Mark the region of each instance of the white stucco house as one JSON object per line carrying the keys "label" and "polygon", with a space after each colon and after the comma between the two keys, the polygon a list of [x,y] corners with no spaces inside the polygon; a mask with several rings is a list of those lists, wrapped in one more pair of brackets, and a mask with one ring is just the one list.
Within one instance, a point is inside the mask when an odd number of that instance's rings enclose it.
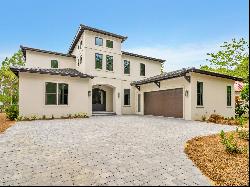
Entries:
{"label": "white stucco house", "polygon": [[242,79],[221,74],[208,72],[193,68],[185,69],[168,73],[161,74],[161,65],[165,60],[145,56],[122,51],[122,43],[128,38],[123,36],[101,30],[81,24],[67,54],[21,46],[24,56],[26,62],[25,67],[12,67],[11,69],[15,74],[19,76],[19,110],[21,116],[44,116],[42,115],[59,117],[71,114],[82,112],[86,113],[90,116],[100,111],[113,113],[119,115],[128,114],[151,115],[181,118],[192,120],[200,119],[203,115],[208,116],[213,113],[217,113],[226,117],[230,117],[234,116],[234,82]]}

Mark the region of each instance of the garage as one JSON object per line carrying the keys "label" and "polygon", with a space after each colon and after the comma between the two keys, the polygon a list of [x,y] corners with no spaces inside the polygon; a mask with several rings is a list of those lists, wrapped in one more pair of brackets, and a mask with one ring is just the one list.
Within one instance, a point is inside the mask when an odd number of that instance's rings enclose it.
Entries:
{"label": "garage", "polygon": [[144,115],[164,116],[167,117],[183,118],[183,88],[176,88],[178,89],[159,90],[161,91],[145,92],[144,95]]}

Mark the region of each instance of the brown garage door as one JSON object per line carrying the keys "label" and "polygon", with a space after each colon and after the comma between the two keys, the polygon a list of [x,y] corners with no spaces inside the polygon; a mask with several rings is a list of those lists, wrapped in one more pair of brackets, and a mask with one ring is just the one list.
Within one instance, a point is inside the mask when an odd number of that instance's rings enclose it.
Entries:
{"label": "brown garage door", "polygon": [[182,87],[177,89],[162,90],[160,91],[148,92],[144,93],[144,114],[147,115],[163,116],[170,117],[183,118],[183,91]]}

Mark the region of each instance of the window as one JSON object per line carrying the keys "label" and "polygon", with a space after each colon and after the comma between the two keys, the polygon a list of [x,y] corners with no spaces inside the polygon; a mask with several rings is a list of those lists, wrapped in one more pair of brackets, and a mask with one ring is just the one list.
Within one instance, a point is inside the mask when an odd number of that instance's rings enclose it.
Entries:
{"label": "window", "polygon": [[51,68],[58,68],[58,61],[56,60],[51,60]]}
{"label": "window", "polygon": [[67,105],[68,103],[68,84],[60,83],[58,85],[58,104],[61,105]]}
{"label": "window", "polygon": [[124,74],[130,74],[130,61],[124,60]]}
{"label": "window", "polygon": [[82,41],[80,41],[80,50],[82,47]]}
{"label": "window", "polygon": [[231,86],[227,86],[227,106],[231,106]]}
{"label": "window", "polygon": [[130,105],[130,89],[124,89],[124,105]]}
{"label": "window", "polygon": [[[46,82],[45,85],[46,89],[45,94],[45,104],[48,105],[67,105],[68,103],[68,84],[62,83],[58,83]],[[57,103],[57,99],[58,97],[58,101]]]}
{"label": "window", "polygon": [[82,56],[80,56],[80,65],[82,62]]}
{"label": "window", "polygon": [[106,43],[106,47],[111,48],[113,48],[113,41],[109,40],[107,40]]}
{"label": "window", "polygon": [[103,55],[101,54],[96,53],[95,56],[95,68],[98,69],[102,69],[102,63]]}
{"label": "window", "polygon": [[197,82],[197,106],[203,106],[203,82]]}
{"label": "window", "polygon": [[102,46],[103,44],[103,39],[102,38],[96,37],[95,40],[95,45]]}
{"label": "window", "polygon": [[45,96],[46,96],[45,100],[45,104],[48,105],[56,105],[57,103],[57,84],[55,83],[48,82],[44,83],[46,84],[46,89]]}
{"label": "window", "polygon": [[106,70],[111,71],[113,71],[113,56],[111,56],[107,55],[106,58]]}
{"label": "window", "polygon": [[145,64],[141,63],[140,64],[140,76],[145,76]]}

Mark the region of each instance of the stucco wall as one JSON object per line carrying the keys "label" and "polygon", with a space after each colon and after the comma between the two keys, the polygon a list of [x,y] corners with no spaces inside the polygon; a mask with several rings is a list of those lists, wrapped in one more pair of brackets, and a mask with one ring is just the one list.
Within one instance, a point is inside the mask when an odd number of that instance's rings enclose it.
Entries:
{"label": "stucco wall", "polygon": [[51,60],[58,60],[58,68],[74,68],[76,67],[75,63],[75,59],[72,57],[66,57],[58,55],[51,54],[38,52],[31,51],[27,50],[26,53],[26,61],[25,66],[28,67],[34,67],[47,68],[51,68]]}
{"label": "stucco wall", "polygon": [[[204,115],[207,117],[214,113],[222,115],[226,117],[235,117],[235,102],[234,81],[232,80],[222,78],[218,78],[213,76],[204,75],[195,73],[192,73],[191,81],[192,99],[192,119],[195,120],[201,120],[202,116]],[[203,82],[203,107],[197,106],[197,97],[196,93],[197,89],[197,81]],[[227,104],[227,86],[231,86],[232,90],[232,95],[231,99],[232,103],[232,106],[228,107]]]}
{"label": "stucco wall", "polygon": [[[60,117],[64,115],[77,113],[82,112],[88,113],[90,116],[92,109],[92,99],[88,95],[88,91],[92,89],[91,85],[89,83],[89,79],[73,78],[62,76],[41,75],[37,74],[23,73],[19,73],[19,107],[21,116],[28,116],[35,115],[40,116],[45,115],[51,117],[52,113],[56,117]],[[45,82],[49,82],[66,83],[69,85],[68,105],[63,106],[57,105],[45,105]]]}

